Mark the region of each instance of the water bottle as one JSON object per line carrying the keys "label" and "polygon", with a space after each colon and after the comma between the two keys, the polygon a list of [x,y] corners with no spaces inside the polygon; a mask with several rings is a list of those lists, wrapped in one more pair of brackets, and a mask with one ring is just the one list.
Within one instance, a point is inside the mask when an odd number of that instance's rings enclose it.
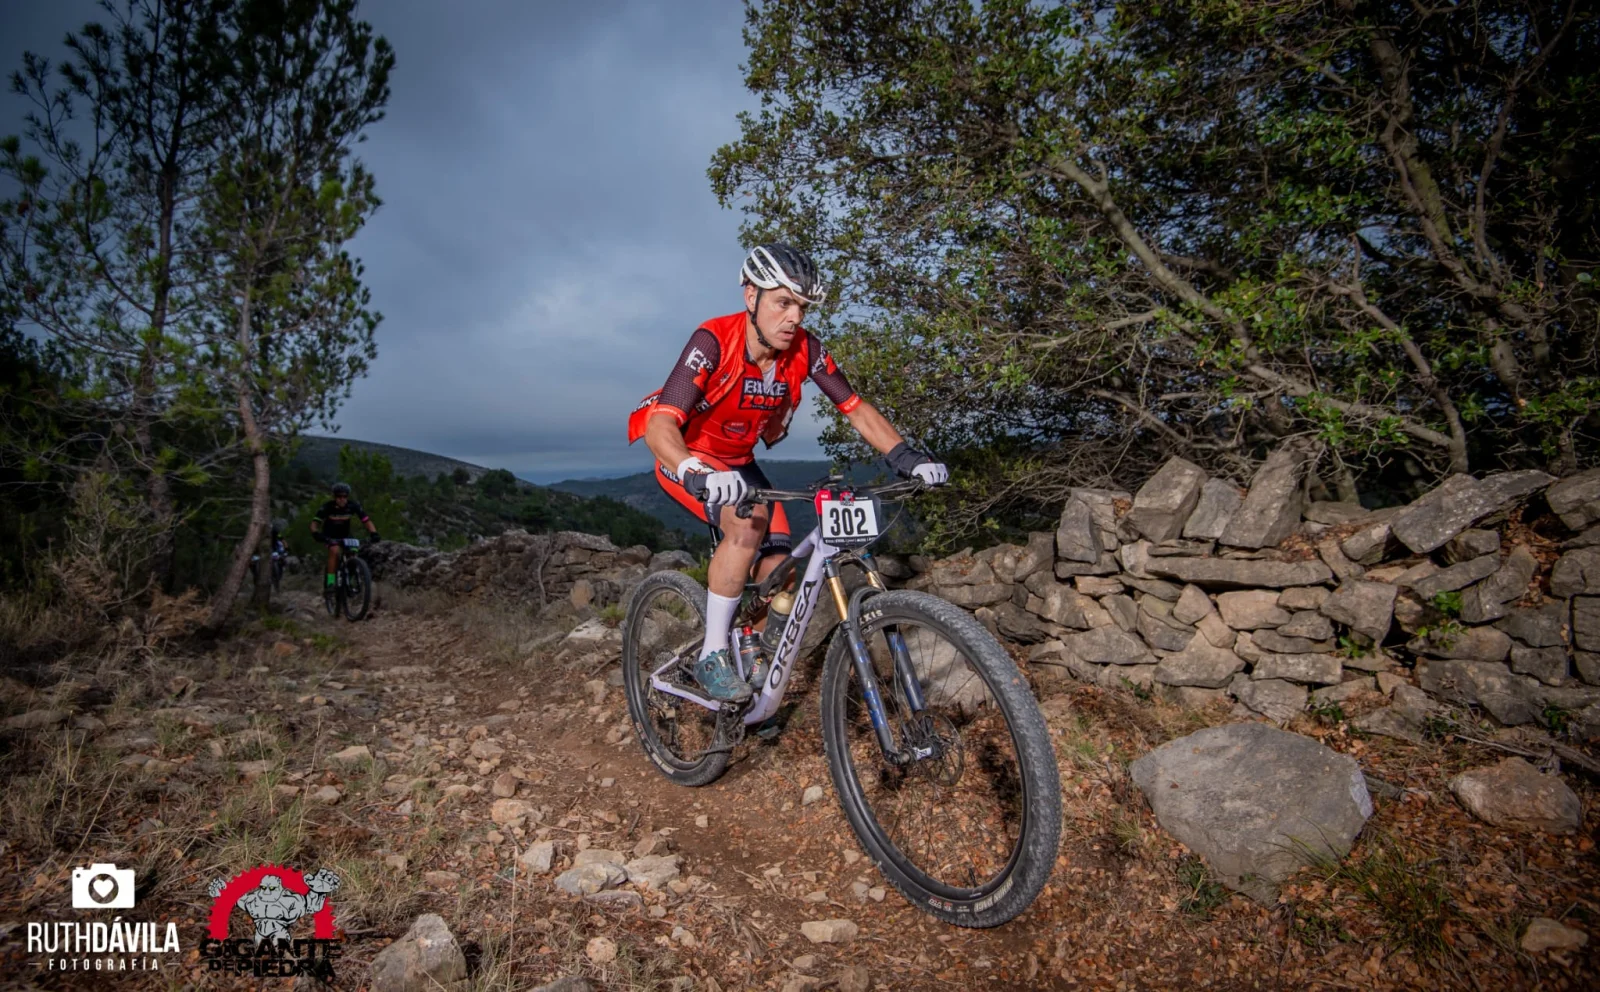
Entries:
{"label": "water bottle", "polygon": [[760,639],[751,626],[744,626],[740,631],[737,638],[737,648],[739,659],[739,670],[742,676],[755,683],[758,675],[764,675],[763,657]]}
{"label": "water bottle", "polygon": [[760,642],[768,657],[774,657],[793,608],[794,598],[793,593],[783,590],[776,593],[769,602],[767,621]]}

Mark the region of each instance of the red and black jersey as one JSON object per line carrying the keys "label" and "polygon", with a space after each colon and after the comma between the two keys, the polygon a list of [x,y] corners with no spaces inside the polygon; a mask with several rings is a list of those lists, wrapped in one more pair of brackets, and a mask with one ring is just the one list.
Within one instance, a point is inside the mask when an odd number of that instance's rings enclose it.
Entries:
{"label": "red and black jersey", "polygon": [[[691,451],[712,456],[732,466],[751,461],[756,442],[768,431],[770,418],[785,415],[793,400],[790,381],[780,373],[776,362],[765,374],[746,352],[738,380],[715,401],[707,401],[713,375],[725,363],[719,338],[704,326],[694,332],[659,395],[651,414],[672,415],[682,429],[685,443]],[[801,329],[791,347],[808,376],[842,413],[850,413],[861,401],[819,338]]]}

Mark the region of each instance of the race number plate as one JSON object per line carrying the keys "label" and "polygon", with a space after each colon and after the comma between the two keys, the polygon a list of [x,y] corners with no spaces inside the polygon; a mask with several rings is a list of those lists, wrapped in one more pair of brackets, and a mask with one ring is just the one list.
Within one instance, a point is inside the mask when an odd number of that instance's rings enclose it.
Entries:
{"label": "race number plate", "polygon": [[873,498],[856,498],[848,492],[840,493],[824,490],[817,493],[815,504],[823,541],[835,547],[852,547],[866,545],[879,538],[879,525],[878,502]]}
{"label": "race number plate", "polygon": [[360,546],[360,540],[355,538],[346,538],[342,541],[346,547],[356,548]]}

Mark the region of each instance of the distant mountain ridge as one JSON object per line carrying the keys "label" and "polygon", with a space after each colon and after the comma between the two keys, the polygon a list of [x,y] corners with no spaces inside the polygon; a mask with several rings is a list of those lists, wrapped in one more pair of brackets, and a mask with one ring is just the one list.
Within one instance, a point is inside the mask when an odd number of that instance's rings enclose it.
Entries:
{"label": "distant mountain ridge", "polygon": [[291,471],[303,466],[318,480],[332,481],[338,470],[340,448],[347,445],[359,450],[379,453],[388,458],[398,478],[423,476],[431,480],[442,474],[451,474],[458,468],[465,469],[474,481],[488,471],[486,467],[439,455],[398,446],[349,438],[302,435],[289,465]]}

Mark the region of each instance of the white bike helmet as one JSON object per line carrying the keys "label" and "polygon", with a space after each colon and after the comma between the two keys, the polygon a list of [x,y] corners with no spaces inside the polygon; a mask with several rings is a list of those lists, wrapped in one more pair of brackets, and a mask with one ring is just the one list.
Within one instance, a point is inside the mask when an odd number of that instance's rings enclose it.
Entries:
{"label": "white bike helmet", "polygon": [[757,286],[760,290],[773,290],[782,286],[788,288],[807,304],[820,304],[826,297],[826,290],[817,267],[809,255],[783,243],[773,242],[754,247],[741,267],[741,286],[747,283]]}

